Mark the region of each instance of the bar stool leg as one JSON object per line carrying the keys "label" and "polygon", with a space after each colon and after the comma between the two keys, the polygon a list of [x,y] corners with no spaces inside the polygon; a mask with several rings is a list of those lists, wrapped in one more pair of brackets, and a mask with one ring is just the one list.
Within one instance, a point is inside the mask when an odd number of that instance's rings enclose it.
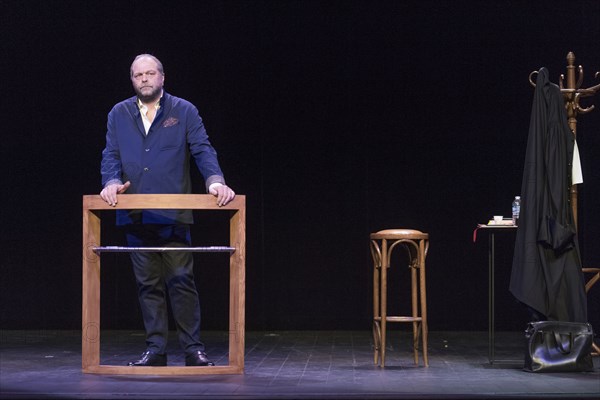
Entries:
{"label": "bar stool leg", "polygon": [[417,269],[419,260],[418,257],[418,251],[413,252],[411,245],[406,247],[410,255],[411,293],[411,300],[412,316],[415,320],[412,321],[413,331],[413,345],[414,361],[418,366],[419,354],[419,334],[420,322],[416,320],[419,316],[418,306],[417,277],[418,272]]}
{"label": "bar stool leg", "polygon": [[387,311],[387,270],[389,266],[389,258],[387,240],[383,238],[382,242],[381,255],[382,259],[381,266],[381,279],[380,302],[381,329],[380,358],[381,366],[385,367],[386,343],[386,333]]}
{"label": "bar stool leg", "polygon": [[381,255],[380,249],[376,241],[372,240],[371,243],[371,252],[374,266],[373,273],[373,327],[374,357],[374,364],[378,364],[380,356],[381,343],[380,310],[380,296],[379,292],[380,288]]}
{"label": "bar stool leg", "polygon": [[427,249],[426,240],[421,240],[419,244],[419,257],[420,263],[419,267],[421,306],[421,331],[423,348],[422,348],[424,363],[427,368],[428,366],[428,330],[427,317],[426,294],[426,257]]}

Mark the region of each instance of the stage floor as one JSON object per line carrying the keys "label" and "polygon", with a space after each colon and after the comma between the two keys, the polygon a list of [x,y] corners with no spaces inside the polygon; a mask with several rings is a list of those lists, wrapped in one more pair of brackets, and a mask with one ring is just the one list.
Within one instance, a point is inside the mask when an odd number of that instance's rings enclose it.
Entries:
{"label": "stage floor", "polygon": [[[410,334],[402,329],[388,332],[386,369],[374,367],[371,331],[294,331],[246,332],[245,374],[240,375],[166,376],[138,375],[105,375],[83,374],[81,368],[81,337],[78,331],[23,331],[1,330],[0,335],[0,399],[47,398],[118,399],[428,399],[575,398],[598,398],[600,394],[600,359],[594,358],[595,372],[538,374],[522,372],[522,332],[496,332],[496,358],[507,361],[490,365],[488,358],[488,332],[429,332],[429,368],[413,363]],[[101,337],[101,364],[122,365],[137,358],[145,348],[143,331],[103,331]],[[219,365],[227,364],[227,333],[210,331],[202,333],[209,357]],[[172,333],[168,356],[170,365],[184,365],[184,358]]]}

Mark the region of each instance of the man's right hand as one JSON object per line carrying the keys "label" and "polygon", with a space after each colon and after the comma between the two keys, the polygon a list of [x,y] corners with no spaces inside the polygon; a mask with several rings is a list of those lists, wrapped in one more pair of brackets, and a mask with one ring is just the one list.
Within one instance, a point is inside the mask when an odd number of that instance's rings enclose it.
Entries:
{"label": "man's right hand", "polygon": [[100,194],[101,198],[105,201],[111,206],[115,206],[117,203],[117,194],[122,194],[127,190],[130,185],[130,181],[125,182],[127,183],[121,184],[110,184],[104,187]]}

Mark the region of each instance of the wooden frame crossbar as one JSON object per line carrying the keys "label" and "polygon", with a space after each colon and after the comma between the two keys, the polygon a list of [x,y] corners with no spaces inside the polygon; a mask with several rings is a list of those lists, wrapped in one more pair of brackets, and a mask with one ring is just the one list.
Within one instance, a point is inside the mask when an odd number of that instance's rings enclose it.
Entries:
{"label": "wooden frame crossbar", "polygon": [[104,252],[119,252],[123,253],[142,252],[214,252],[227,252],[231,253],[237,250],[233,247],[221,246],[193,247],[138,247],[116,246],[96,246],[91,248],[93,252],[99,255]]}
{"label": "wooden frame crossbar", "polygon": [[[82,369],[84,373],[107,374],[171,375],[238,374],[242,374],[244,370],[245,318],[245,195],[236,195],[235,199],[225,206],[219,208],[213,195],[180,194],[125,194],[118,196],[118,204],[114,207],[110,206],[97,195],[83,195],[83,258],[82,281]],[[212,251],[228,251],[230,255],[229,344],[229,365],[192,367],[184,366],[144,367],[100,365],[100,259],[99,254],[103,251],[141,251],[140,248],[128,248],[104,247],[100,246],[101,230],[101,211],[116,209],[180,209],[203,210],[222,210],[230,212],[230,246],[214,247]],[[208,251],[209,248],[184,248],[187,252],[196,249],[205,249],[197,251]],[[164,251],[163,247],[155,251]]]}

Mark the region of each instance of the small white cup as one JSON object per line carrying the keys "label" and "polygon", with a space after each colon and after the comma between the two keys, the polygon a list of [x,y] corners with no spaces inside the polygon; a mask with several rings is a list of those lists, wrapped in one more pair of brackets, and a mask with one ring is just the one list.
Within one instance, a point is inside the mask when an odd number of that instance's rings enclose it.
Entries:
{"label": "small white cup", "polygon": [[495,215],[494,217],[493,215],[494,222],[497,223],[501,223],[503,219],[503,216],[501,215]]}

